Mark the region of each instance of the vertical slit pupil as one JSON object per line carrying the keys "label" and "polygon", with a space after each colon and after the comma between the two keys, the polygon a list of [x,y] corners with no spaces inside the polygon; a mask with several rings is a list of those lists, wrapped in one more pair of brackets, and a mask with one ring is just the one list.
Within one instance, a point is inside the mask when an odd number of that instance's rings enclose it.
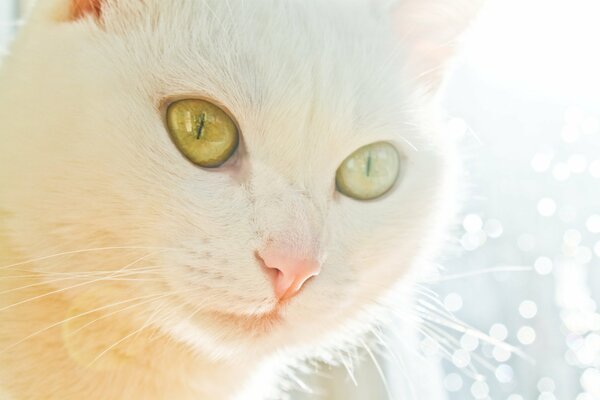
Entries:
{"label": "vertical slit pupil", "polygon": [[368,155],[366,169],[366,176],[369,177],[370,175],[372,163],[371,152],[369,152]]}
{"label": "vertical slit pupil", "polygon": [[205,113],[202,113],[200,116],[199,126],[198,127],[196,139],[200,139],[203,133],[205,127],[206,115]]}

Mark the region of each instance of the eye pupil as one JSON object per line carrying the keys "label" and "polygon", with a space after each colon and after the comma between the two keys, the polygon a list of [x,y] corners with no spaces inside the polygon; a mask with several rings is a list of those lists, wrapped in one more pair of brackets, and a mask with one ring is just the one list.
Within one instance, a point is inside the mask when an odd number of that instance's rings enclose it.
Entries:
{"label": "eye pupil", "polygon": [[200,121],[199,126],[197,131],[197,135],[196,139],[199,140],[201,137],[205,127],[205,122],[206,114],[204,113],[203,112],[200,116]]}

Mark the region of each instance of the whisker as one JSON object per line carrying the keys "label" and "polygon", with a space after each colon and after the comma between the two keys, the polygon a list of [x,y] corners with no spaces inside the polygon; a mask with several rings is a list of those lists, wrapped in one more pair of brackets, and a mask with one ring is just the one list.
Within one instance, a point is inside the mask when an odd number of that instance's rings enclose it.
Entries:
{"label": "whisker", "polygon": [[[145,323],[138,329],[125,336],[103,351],[87,366],[90,367],[105,355],[117,346],[130,338],[134,337],[153,324],[157,322],[152,319],[160,313],[165,306],[167,302],[162,302],[162,304],[147,318]],[[191,288],[187,290],[176,291],[175,294],[179,294],[197,290],[196,288]],[[182,307],[187,304],[180,304],[168,315],[171,315]],[[152,339],[154,336],[154,332],[151,337]],[[166,297],[165,295],[160,298]],[[154,302],[157,299],[153,299]]]}
{"label": "whisker", "polygon": [[[80,275],[82,276],[69,276],[51,280],[47,281],[39,282],[3,291],[0,292],[0,295],[2,295],[27,289],[35,287],[48,285],[54,283],[73,280],[84,280],[88,279],[93,276]],[[133,278],[129,279],[125,278],[120,278],[120,274],[114,277],[112,276],[106,278],[102,278],[95,280],[95,282],[102,281],[143,281],[147,279],[139,279]],[[126,273],[124,276],[128,276]],[[153,281],[159,281],[157,279]]]}
{"label": "whisker", "polygon": [[[143,299],[151,298],[155,301],[154,297],[162,298],[161,297],[166,294],[153,294],[117,302],[102,306],[79,314],[62,320],[56,323],[54,323],[44,328],[29,335],[15,343],[1,350],[0,351],[0,355],[19,345],[28,340],[49,330],[59,326],[65,323],[84,316],[110,308],[135,301]],[[178,292],[175,291],[167,294],[170,295],[177,294]]]}
{"label": "whisker", "polygon": [[312,389],[304,382],[294,373],[289,373],[287,376],[288,378],[293,380],[299,387],[303,392],[309,394],[314,395],[315,393],[313,389]]}
{"label": "whisker", "polygon": [[137,329],[119,340],[104,350],[87,365],[88,369],[92,366],[106,354],[111,350],[128,339],[138,334],[151,325],[151,319],[163,308],[159,307],[146,321],[139,329]]}
{"label": "whisker", "polygon": [[[103,270],[89,271],[63,272],[59,271],[53,272],[22,269],[14,269],[10,272],[18,272],[27,273],[27,275],[7,275],[0,277],[3,280],[9,279],[32,278],[62,276],[94,276],[111,274],[115,272],[115,270],[109,270],[101,271]],[[150,273],[163,270],[158,265],[134,269],[127,269],[127,275],[133,275],[136,273],[142,274],[146,273]]]}
{"label": "whisker", "polygon": [[500,267],[495,267],[479,270],[458,274],[453,275],[441,276],[441,277],[426,281],[423,283],[438,283],[470,277],[478,276],[491,273],[500,272],[529,272],[533,271],[533,267],[523,266],[498,266]]}
{"label": "whisker", "polygon": [[[439,346],[439,350],[441,351],[441,356],[450,362],[452,362],[452,353],[450,350],[450,346],[444,338],[440,337],[437,333],[430,331],[424,321],[419,317],[418,317],[421,321],[416,328],[419,334],[430,340]],[[390,332],[395,336],[397,340],[402,340],[397,335],[395,331]],[[405,317],[401,315],[398,315],[394,312],[395,315],[401,319],[405,319]],[[417,351],[414,353],[421,357],[425,356]]]}
{"label": "whisker", "polygon": [[[41,295],[35,296],[31,298],[0,308],[0,312],[5,311],[17,306],[24,304],[50,296],[56,294],[88,285],[106,280],[106,278],[102,277],[94,280],[81,283],[64,288],[45,293]],[[141,257],[133,262],[123,267],[114,273],[115,274],[121,271],[150,256],[154,254]],[[109,277],[113,277],[110,274]]]}
{"label": "whisker", "polygon": [[[106,278],[101,280],[104,282],[158,282],[162,282],[164,279],[157,278],[153,279],[145,278],[123,278],[118,276],[113,278]],[[73,276],[58,280],[56,281],[81,280],[86,280],[90,278],[90,276]],[[40,284],[30,285],[24,286],[17,288],[12,289],[1,293],[1,294],[5,294],[11,292],[25,289],[40,285],[44,285],[41,282]],[[21,279],[31,277],[37,277],[35,274],[30,276],[26,276],[12,277]],[[44,283],[57,282],[55,281],[49,281]],[[130,274],[125,274],[124,276],[132,275]]]}
{"label": "whisker", "polygon": [[0,267],[0,271],[1,270],[9,269],[17,266],[29,264],[54,258],[69,255],[85,253],[92,252],[100,252],[114,250],[148,250],[171,251],[175,251],[183,249],[160,247],[128,247],[122,246],[120,247],[102,247],[79,250],[69,251],[41,257],[8,265],[6,266]]}
{"label": "whisker", "polygon": [[[168,302],[164,301],[156,308],[156,310],[147,320],[148,324],[147,325],[148,328],[151,325],[156,323],[158,321],[151,321],[154,316],[159,314],[164,308],[167,304],[167,303]],[[152,343],[154,341],[153,339],[155,335],[158,331],[156,328],[148,340],[148,343]],[[138,334],[144,331],[141,328],[135,336],[134,334],[132,341],[133,341]],[[183,305],[181,304],[177,306],[176,305],[176,310],[179,310]],[[170,311],[172,312],[166,315],[170,315],[175,311]],[[163,318],[164,322],[165,318]]]}
{"label": "whisker", "polygon": [[393,397],[389,385],[382,369],[380,365],[375,356],[367,344],[363,339],[360,339],[360,343],[365,349],[372,361],[379,374],[387,395],[388,400],[391,400]]}
{"label": "whisker", "polygon": [[[132,308],[137,307],[141,305],[153,302],[157,300],[163,299],[163,298],[196,290],[195,287],[191,289],[187,290],[174,291],[153,296],[150,299],[134,305],[129,306],[125,308],[114,311],[108,314],[104,314],[103,316],[91,321],[72,332],[69,332],[69,335],[73,335],[80,331],[97,322],[104,319]],[[99,310],[94,310],[95,313]],[[77,317],[82,316],[81,314]]]}
{"label": "whisker", "polygon": [[415,305],[414,310],[418,312],[425,313],[430,312],[437,316],[441,318],[453,320],[457,318],[449,311],[448,311],[444,305],[428,303],[428,302],[422,299],[418,299]]}
{"label": "whisker", "polygon": [[358,387],[358,383],[354,374],[354,367],[353,369],[351,358],[349,362],[341,351],[340,353],[339,351],[338,356],[341,362],[348,374],[348,375],[355,387]]}
{"label": "whisker", "polygon": [[406,138],[403,136],[399,136],[399,138],[403,141],[410,147],[415,151],[418,152],[419,150],[415,145]]}
{"label": "whisker", "polygon": [[378,333],[375,327],[371,332],[377,339],[381,344],[387,350],[394,360],[398,363],[400,367],[400,371],[403,377],[409,388],[410,393],[413,400],[417,400],[416,391],[412,381],[409,377],[407,373],[407,369],[406,365],[399,355],[387,344],[383,337],[383,333]]}
{"label": "whisker", "polygon": [[[455,359],[454,352],[461,348],[456,344],[453,346],[448,340],[447,336],[441,335],[440,331],[431,329],[431,325],[423,324],[420,331],[424,335],[435,341],[440,347],[444,359],[451,364],[455,365]],[[476,379],[482,375],[478,370],[476,365],[473,364],[472,360],[469,360],[469,363],[460,371],[464,374],[473,379]]]}
{"label": "whisker", "polygon": [[[461,348],[459,340],[450,334],[439,327],[434,325],[430,323],[425,323],[425,328],[430,330],[430,332],[435,332],[439,337],[443,339],[446,344],[455,351],[460,350]],[[487,370],[493,372],[495,369],[493,365],[483,358],[474,352],[469,352],[469,363],[467,367],[472,373],[471,377],[475,378],[482,375],[478,370],[473,360],[477,361]],[[453,362],[453,359],[449,361]]]}
{"label": "whisker", "polygon": [[520,349],[490,336],[476,329],[457,319],[450,319],[439,316],[427,315],[425,313],[421,316],[428,321],[452,329],[457,332],[470,335],[478,339],[507,351],[533,363],[535,361]]}

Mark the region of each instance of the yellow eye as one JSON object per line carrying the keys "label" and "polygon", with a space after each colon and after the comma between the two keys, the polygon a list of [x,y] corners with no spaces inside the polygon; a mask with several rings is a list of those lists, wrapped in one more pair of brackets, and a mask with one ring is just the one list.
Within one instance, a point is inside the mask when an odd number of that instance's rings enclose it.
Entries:
{"label": "yellow eye", "polygon": [[206,168],[215,168],[220,166],[233,156],[239,144],[239,134],[236,124],[223,110],[213,104],[203,100],[193,99],[176,101],[167,108],[167,124],[172,140],[184,156],[196,165]]}
{"label": "yellow eye", "polygon": [[384,142],[379,142],[362,147],[349,156],[338,169],[336,175],[336,183],[338,191],[347,196],[359,200],[371,200],[381,197],[393,187],[398,178],[400,170],[400,157],[398,151],[391,144]]}

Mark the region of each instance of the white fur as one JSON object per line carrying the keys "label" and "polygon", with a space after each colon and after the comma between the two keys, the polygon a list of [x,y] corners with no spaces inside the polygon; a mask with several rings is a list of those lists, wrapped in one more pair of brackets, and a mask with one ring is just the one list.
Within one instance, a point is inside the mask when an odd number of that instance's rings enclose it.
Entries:
{"label": "white fur", "polygon": [[[0,385],[17,399],[122,399],[226,399],[240,392],[260,362],[280,364],[279,358],[315,356],[350,343],[373,322],[376,304],[397,284],[428,265],[453,211],[455,163],[452,143],[437,127],[436,105],[427,83],[407,57],[416,57],[410,40],[403,40],[385,3],[365,0],[106,0],[101,20],[65,21],[67,0],[40,0],[4,63],[0,83],[0,119],[3,123],[0,151],[0,240],[0,260],[27,260],[73,250],[112,247],[139,247],[135,249],[98,250],[51,258],[23,266],[40,274],[33,288],[0,295],[0,309],[36,295],[46,297],[0,312]],[[93,342],[115,331],[125,336],[149,321],[155,336],[148,349],[109,373],[88,368],[67,352],[58,326],[4,353],[1,349],[63,318],[65,310],[84,297],[88,308],[176,290],[183,291],[112,316],[110,325],[83,339]],[[187,163],[170,140],[163,123],[165,101],[187,97],[207,98],[225,107],[238,122],[243,140],[236,162],[218,171],[204,171]],[[357,148],[380,140],[395,144],[403,156],[401,180],[393,191],[375,202],[358,202],[335,193],[334,178],[338,165]],[[272,290],[253,254],[269,241],[297,254],[316,254],[324,260],[322,271],[286,308],[279,323],[254,322],[276,304]],[[141,275],[146,281],[104,282],[70,288],[79,281],[58,281],[45,273],[117,270],[144,256],[133,268],[160,266],[160,275]],[[5,278],[0,291],[15,290]]]}

